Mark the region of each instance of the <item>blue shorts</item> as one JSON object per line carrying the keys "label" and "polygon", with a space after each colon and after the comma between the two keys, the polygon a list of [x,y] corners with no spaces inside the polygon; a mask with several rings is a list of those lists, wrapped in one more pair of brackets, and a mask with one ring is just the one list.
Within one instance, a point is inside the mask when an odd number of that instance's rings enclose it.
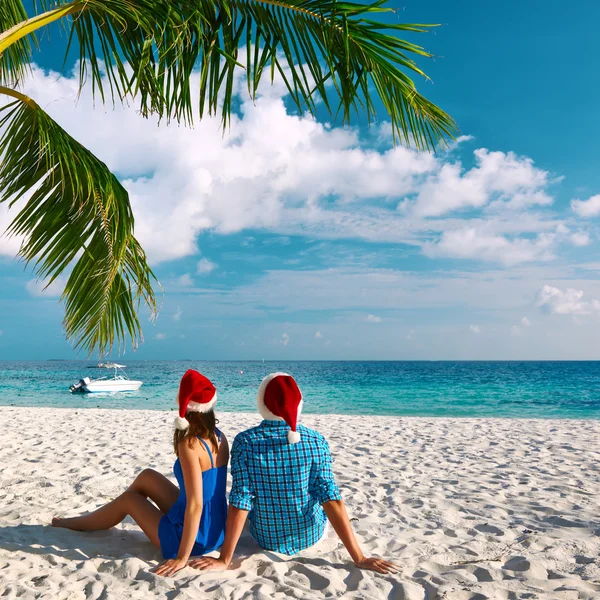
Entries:
{"label": "blue shorts", "polygon": [[[173,524],[165,514],[159,522],[158,533],[161,551],[164,559],[175,559],[179,551],[183,530],[183,524]],[[196,542],[192,549],[191,556],[203,555],[216,549],[217,548],[207,548],[203,545]]]}

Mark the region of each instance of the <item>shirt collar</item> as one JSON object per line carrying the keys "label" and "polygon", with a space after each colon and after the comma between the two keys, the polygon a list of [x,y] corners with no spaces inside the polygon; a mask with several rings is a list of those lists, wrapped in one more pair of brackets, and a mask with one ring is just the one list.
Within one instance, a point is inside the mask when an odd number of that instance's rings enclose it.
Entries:
{"label": "shirt collar", "polygon": [[285,421],[275,420],[268,420],[264,419],[260,424],[261,427],[272,428],[287,428],[289,427]]}

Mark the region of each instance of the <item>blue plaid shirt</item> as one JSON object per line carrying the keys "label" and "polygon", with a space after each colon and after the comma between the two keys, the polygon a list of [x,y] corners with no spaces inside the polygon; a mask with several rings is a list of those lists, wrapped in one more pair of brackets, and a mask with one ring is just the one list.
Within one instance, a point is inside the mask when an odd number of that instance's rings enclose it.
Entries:
{"label": "blue plaid shirt", "polygon": [[340,500],[341,496],[333,476],[331,455],[325,438],[319,433],[301,425],[296,428],[302,439],[296,444],[290,444],[287,440],[288,427],[284,422],[264,420],[260,425],[236,435],[232,446],[231,457],[232,488],[229,498],[230,504],[236,508],[249,511],[250,532],[262,548],[291,555],[315,544],[323,535],[327,518],[321,505],[326,501]]}

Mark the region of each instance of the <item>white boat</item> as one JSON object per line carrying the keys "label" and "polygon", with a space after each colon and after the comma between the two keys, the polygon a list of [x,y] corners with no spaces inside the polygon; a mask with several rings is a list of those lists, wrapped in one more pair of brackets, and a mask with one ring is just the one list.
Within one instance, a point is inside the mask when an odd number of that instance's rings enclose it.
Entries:
{"label": "white boat", "polygon": [[76,384],[69,386],[72,393],[78,392],[95,393],[129,392],[138,390],[144,382],[136,380],[130,380],[124,371],[125,365],[121,365],[116,363],[101,363],[103,368],[114,369],[114,376],[95,379],[85,377]]}

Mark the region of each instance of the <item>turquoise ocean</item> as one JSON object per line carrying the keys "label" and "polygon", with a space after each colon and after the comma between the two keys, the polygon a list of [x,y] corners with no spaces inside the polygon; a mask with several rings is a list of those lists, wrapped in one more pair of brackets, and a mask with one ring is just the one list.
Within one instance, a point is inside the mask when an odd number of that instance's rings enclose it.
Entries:
{"label": "turquoise ocean", "polygon": [[256,390],[262,378],[270,372],[283,371],[292,374],[299,384],[305,398],[304,413],[369,415],[481,417],[557,418],[600,419],[600,362],[291,362],[125,361],[129,378],[142,380],[144,384],[137,392],[100,395],[70,394],[69,386],[85,376],[98,377],[111,372],[90,368],[95,363],[79,361],[0,362],[0,406],[76,407],[172,410],[181,375],[189,368],[195,368],[209,377],[216,384],[219,394],[218,411],[254,411]]}

